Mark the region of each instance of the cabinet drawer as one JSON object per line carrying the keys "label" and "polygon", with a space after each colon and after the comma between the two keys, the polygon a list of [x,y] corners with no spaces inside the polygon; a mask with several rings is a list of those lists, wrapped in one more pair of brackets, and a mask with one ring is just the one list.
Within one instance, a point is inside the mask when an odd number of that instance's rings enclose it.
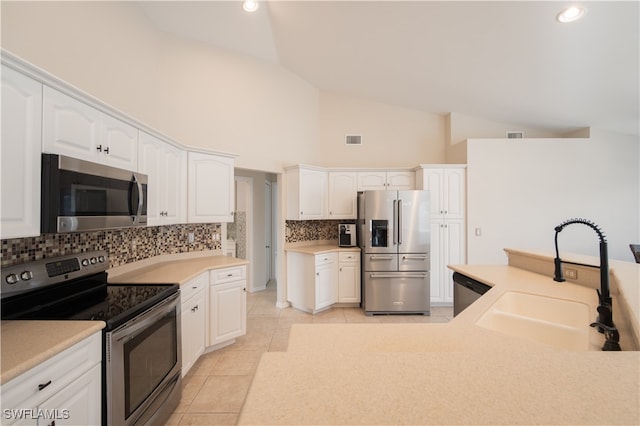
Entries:
{"label": "cabinet drawer", "polygon": [[246,277],[246,268],[243,264],[243,266],[232,267],[228,268],[220,269],[210,271],[210,283],[213,285],[245,279]]}
{"label": "cabinet drawer", "polygon": [[180,287],[181,295],[181,303],[187,302],[191,297],[199,291],[206,288],[209,283],[209,272],[205,272],[200,275],[186,283],[185,283]]}
{"label": "cabinet drawer", "polygon": [[339,252],[339,261],[340,263],[359,262],[360,260],[360,253],[358,252],[354,252],[348,251],[350,252]]}
{"label": "cabinet drawer", "polygon": [[337,262],[338,258],[338,254],[335,252],[331,252],[327,253],[319,254],[315,255],[315,265],[318,266]]}
{"label": "cabinet drawer", "polygon": [[57,393],[70,383],[94,366],[101,363],[101,355],[102,347],[101,340],[102,332],[94,334],[71,347],[63,351],[10,381],[2,386],[2,402],[4,408],[35,408],[41,403]]}

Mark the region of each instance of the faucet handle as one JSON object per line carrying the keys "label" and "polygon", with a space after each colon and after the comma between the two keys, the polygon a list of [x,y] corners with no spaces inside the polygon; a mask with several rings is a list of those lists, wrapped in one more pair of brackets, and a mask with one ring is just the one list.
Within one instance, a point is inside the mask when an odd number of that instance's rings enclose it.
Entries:
{"label": "faucet handle", "polygon": [[604,332],[605,336],[605,342],[602,348],[603,351],[620,351],[621,349],[619,343],[619,332],[615,326],[610,326],[601,322],[597,321],[590,324],[591,327],[598,327],[600,332]]}

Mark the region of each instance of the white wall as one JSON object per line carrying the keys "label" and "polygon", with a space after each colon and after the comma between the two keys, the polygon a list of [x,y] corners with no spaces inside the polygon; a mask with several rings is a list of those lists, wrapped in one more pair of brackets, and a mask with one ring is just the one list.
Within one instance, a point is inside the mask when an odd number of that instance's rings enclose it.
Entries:
{"label": "white wall", "polygon": [[[565,220],[576,217],[582,217],[592,220],[602,228],[607,238],[610,258],[633,261],[628,245],[640,241],[640,162],[638,138],[600,132],[592,130],[590,139],[533,139],[515,140],[493,139],[468,141],[468,217],[468,264],[506,263],[504,247],[553,250],[554,227]],[[560,253],[564,251],[598,256],[598,239],[594,231],[584,225],[570,225],[559,236]],[[475,236],[475,228],[481,228],[481,236]]]}
{"label": "white wall", "polygon": [[[327,92],[320,92],[319,142],[321,146],[319,158],[311,164],[325,166],[348,167],[412,167],[420,163],[442,163],[445,159],[445,116],[381,103]],[[362,135],[362,146],[345,146],[345,135]]]}
{"label": "white wall", "polygon": [[183,144],[239,154],[237,166],[279,172],[283,165],[298,162],[312,162],[317,156],[318,90],[298,77],[276,65],[174,37],[154,30],[131,2],[2,2],[2,47],[64,80]]}

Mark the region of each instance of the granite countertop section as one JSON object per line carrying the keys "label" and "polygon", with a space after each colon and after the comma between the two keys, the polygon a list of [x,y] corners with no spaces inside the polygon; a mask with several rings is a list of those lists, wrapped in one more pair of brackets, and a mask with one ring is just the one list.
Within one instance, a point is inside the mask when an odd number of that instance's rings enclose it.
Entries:
{"label": "granite countertop section", "polygon": [[102,330],[105,326],[104,321],[37,321],[2,321],[0,325],[1,329],[1,363],[0,384],[4,384],[16,377],[93,334]]}
{"label": "granite countertop section", "polygon": [[313,255],[322,254],[326,253],[339,251],[340,252],[360,252],[360,247],[340,247],[336,244],[313,244],[311,245],[307,245],[287,246],[284,251]]}
{"label": "granite countertop section", "polygon": [[212,256],[199,256],[191,258],[182,256],[174,259],[164,257],[156,262],[146,262],[136,267],[136,264],[128,265],[127,270],[122,273],[109,271],[108,278],[109,283],[113,284],[122,283],[134,284],[157,283],[161,284],[166,283],[173,283],[181,285],[196,277],[203,272],[210,270],[250,264],[247,260],[220,255]]}

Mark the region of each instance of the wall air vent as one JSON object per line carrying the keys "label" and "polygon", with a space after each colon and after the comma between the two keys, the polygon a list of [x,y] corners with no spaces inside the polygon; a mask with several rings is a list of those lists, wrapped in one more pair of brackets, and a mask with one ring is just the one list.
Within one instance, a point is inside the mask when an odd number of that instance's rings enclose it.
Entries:
{"label": "wall air vent", "polygon": [[361,145],[362,143],[362,136],[360,135],[346,135],[345,138],[345,144],[348,145]]}
{"label": "wall air vent", "polygon": [[524,137],[524,132],[522,131],[507,131],[506,134],[506,138],[509,139],[523,139]]}

